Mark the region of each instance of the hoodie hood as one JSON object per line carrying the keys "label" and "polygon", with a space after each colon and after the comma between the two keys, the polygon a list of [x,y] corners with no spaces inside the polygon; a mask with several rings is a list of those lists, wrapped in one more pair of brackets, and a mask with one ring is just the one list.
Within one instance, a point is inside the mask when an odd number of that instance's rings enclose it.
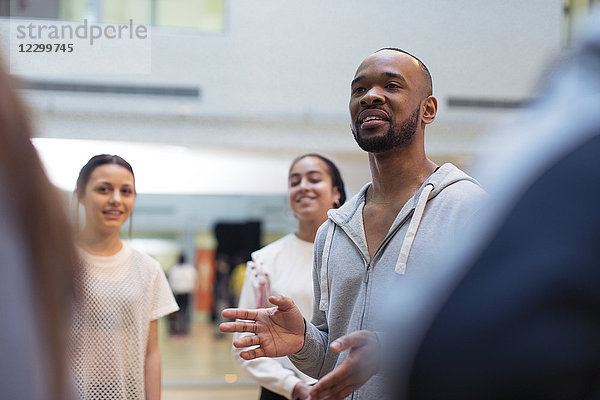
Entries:
{"label": "hoodie hood", "polygon": [[[406,204],[400,212],[400,215],[408,205],[413,208],[417,205],[421,192],[429,183],[434,187],[427,198],[432,199],[437,196],[440,192],[449,186],[460,181],[468,181],[476,184],[480,186],[477,181],[450,163],[445,163],[436,170],[422,185],[417,192]],[[360,189],[359,193],[349,200],[338,209],[330,209],[328,212],[328,218],[341,227],[345,225],[355,214],[364,204],[366,192],[371,185],[370,181]]]}
{"label": "hoodie hood", "polygon": [[[445,189],[458,182],[467,181],[479,185],[477,181],[460,170],[450,163],[446,163],[437,169],[421,186],[412,198],[407,201],[395,219],[385,237],[371,260],[366,243],[362,213],[365,202],[366,193],[371,183],[366,184],[359,193],[338,209],[333,209],[328,211],[327,233],[324,246],[321,267],[321,277],[327,276],[329,258],[332,242],[336,229],[342,229],[355,244],[360,251],[366,263],[375,260],[390,238],[405,224],[410,220],[410,222],[402,243],[396,264],[395,272],[402,275],[406,273],[407,262],[423,216],[429,201],[437,196]],[[323,311],[329,307],[329,292],[327,279],[321,279],[320,283],[321,295],[319,309]]]}

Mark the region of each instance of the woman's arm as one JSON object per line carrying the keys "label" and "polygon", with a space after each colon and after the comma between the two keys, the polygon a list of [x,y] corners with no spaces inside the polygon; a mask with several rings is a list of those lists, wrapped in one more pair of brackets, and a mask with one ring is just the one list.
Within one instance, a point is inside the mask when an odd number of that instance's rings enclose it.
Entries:
{"label": "woman's arm", "polygon": [[[249,375],[260,385],[274,392],[287,398],[292,398],[294,390],[298,384],[304,382],[296,375],[295,371],[285,367],[279,360],[268,358],[263,358],[251,360],[245,360],[240,357],[240,353],[247,348],[236,348],[232,346],[232,354],[234,363]],[[256,272],[247,266],[246,273],[242,289],[240,295],[238,307],[243,308],[255,308],[257,305],[257,290],[254,283]],[[244,336],[251,335],[248,333],[234,333],[234,340]],[[302,395],[302,384],[298,388],[298,396]]]}
{"label": "woman's arm", "polygon": [[161,396],[161,361],[158,338],[158,319],[157,319],[150,322],[150,324],[145,362],[145,384],[146,400],[159,400]]}

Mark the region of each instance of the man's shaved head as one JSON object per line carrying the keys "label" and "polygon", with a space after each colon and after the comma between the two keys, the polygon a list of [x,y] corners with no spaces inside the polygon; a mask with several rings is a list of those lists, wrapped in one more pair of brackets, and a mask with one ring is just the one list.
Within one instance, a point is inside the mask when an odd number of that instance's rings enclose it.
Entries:
{"label": "man's shaved head", "polygon": [[432,79],[429,71],[426,65],[419,59],[410,53],[398,48],[388,47],[387,48],[383,48],[376,51],[375,53],[386,50],[398,51],[399,52],[405,54],[409,56],[417,61],[422,73],[424,86],[423,87],[425,96],[431,96],[433,93],[433,88]]}

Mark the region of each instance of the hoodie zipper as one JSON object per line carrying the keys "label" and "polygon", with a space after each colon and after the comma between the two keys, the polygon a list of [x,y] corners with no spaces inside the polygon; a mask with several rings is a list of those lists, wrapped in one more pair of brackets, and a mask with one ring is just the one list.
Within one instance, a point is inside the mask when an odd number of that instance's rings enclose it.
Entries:
{"label": "hoodie zipper", "polygon": [[371,258],[371,259],[368,263],[361,252],[362,259],[366,264],[366,269],[365,276],[363,280],[365,287],[365,294],[362,309],[360,323],[359,327],[362,331],[365,317],[368,297],[368,286],[372,269],[372,263],[376,258],[380,252],[382,248],[384,248],[395,235],[402,226],[411,218],[414,213],[414,209],[412,209],[402,221],[396,226],[392,232],[388,234],[380,244]]}
{"label": "hoodie zipper", "polygon": [[[359,330],[363,330],[363,327],[366,310],[368,296],[368,285],[370,277],[372,262],[380,252],[382,248],[386,246],[391,239],[406,222],[411,218],[414,213],[414,209],[412,209],[402,221],[396,227],[392,232],[388,234],[380,244],[368,263],[362,254],[363,253],[359,251],[363,260],[366,264],[366,269],[365,276],[363,280],[365,287],[365,294],[363,303],[362,308]],[[358,396],[358,390],[351,393],[351,400],[356,399],[355,395]],[[357,248],[356,244],[354,244]]]}

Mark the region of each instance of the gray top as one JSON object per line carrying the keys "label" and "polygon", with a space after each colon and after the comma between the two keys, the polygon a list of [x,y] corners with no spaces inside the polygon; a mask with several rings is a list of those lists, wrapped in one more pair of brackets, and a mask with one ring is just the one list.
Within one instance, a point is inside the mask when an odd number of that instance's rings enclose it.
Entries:
{"label": "gray top", "polygon": [[[428,277],[434,264],[448,244],[454,242],[456,233],[480,207],[484,192],[476,181],[451,164],[444,164],[426,180],[418,191],[402,208],[372,259],[369,254],[365,237],[362,214],[368,184],[354,197],[339,209],[329,211],[327,222],[320,227],[315,240],[314,273],[315,302],[312,323],[307,325],[304,348],[289,357],[299,369],[311,376],[319,378],[331,371],[347,357],[347,351],[340,355],[327,349],[331,342],[346,334],[363,329],[381,332],[386,324],[382,311],[392,293],[409,288],[412,282]],[[385,387],[382,376],[377,374],[352,395],[353,399],[379,399],[384,397]]]}

